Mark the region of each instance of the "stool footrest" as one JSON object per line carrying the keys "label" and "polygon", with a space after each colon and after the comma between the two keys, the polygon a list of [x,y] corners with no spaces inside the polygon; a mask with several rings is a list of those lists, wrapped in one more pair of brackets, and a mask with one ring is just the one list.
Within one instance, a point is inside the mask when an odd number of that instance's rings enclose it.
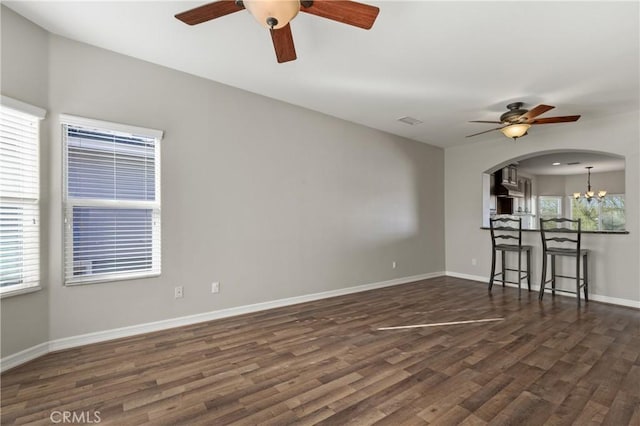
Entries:
{"label": "stool footrest", "polygon": [[[576,291],[573,291],[561,289],[556,289],[554,290],[550,288],[546,288],[545,291],[546,292],[552,292],[552,291],[565,293],[572,294],[577,294]],[[584,287],[582,286],[581,286],[579,287]]]}
{"label": "stool footrest", "polygon": [[[519,284],[518,282],[510,281],[505,280],[504,282],[507,283],[514,284],[518,285],[516,284]],[[500,283],[503,281],[499,281]],[[521,285],[522,283],[522,282],[520,283]]]}
{"label": "stool footrest", "polygon": [[[568,276],[557,274],[556,273],[555,278],[562,278],[575,280],[578,279],[582,281],[584,281],[584,278],[578,278],[574,276]],[[549,282],[548,280],[547,282]]]}
{"label": "stool footrest", "polygon": [[[527,278],[528,278],[529,274],[528,274],[524,273],[526,274],[520,276],[520,278],[521,280]],[[498,276],[502,276],[502,275],[501,271],[500,273],[497,273],[493,275],[494,278]],[[507,282],[506,280],[505,282]]]}
{"label": "stool footrest", "polygon": [[[545,285],[549,283],[553,282],[553,280],[548,280],[544,282]],[[579,287],[583,287],[586,285],[583,283],[579,285]],[[563,290],[555,289],[555,291],[565,291],[567,290]],[[548,288],[545,288],[545,290],[548,290]]]}

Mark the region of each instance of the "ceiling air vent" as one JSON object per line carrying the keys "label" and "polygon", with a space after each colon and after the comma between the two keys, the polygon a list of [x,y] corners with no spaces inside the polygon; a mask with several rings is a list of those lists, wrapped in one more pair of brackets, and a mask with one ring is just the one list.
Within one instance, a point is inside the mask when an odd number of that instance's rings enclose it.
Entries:
{"label": "ceiling air vent", "polygon": [[421,124],[424,122],[420,120],[412,117],[406,116],[398,119],[397,120],[397,121],[410,125],[416,125]]}
{"label": "ceiling air vent", "polygon": [[565,163],[568,165],[575,165],[582,164],[578,161],[574,161],[576,162],[571,162]]}

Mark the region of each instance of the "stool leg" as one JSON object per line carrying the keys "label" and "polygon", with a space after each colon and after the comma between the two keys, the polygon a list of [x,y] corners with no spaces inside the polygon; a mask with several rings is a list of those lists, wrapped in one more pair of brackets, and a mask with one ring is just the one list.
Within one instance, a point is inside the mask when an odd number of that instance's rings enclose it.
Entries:
{"label": "stool leg", "polygon": [[543,253],[542,266],[541,283],[539,293],[539,300],[542,301],[544,293],[545,286],[546,280],[547,260],[547,256],[546,253]]}
{"label": "stool leg", "polygon": [[583,275],[584,281],[583,279],[584,289],[584,294],[585,302],[588,302],[588,254],[585,254],[583,260]]}
{"label": "stool leg", "polygon": [[491,273],[490,277],[488,290],[491,291],[493,285],[495,273],[496,256],[496,252],[495,248],[492,248],[492,254],[491,269]]}
{"label": "stool leg", "polygon": [[527,250],[526,254],[527,260],[526,259],[527,265],[527,280],[528,290],[530,293],[531,289],[531,250]]}
{"label": "stool leg", "polygon": [[501,252],[502,256],[501,257],[502,278],[502,286],[505,287],[506,274],[505,265],[505,256],[506,258],[505,252],[503,249]]}
{"label": "stool leg", "polygon": [[520,250],[518,250],[518,281],[518,298],[522,297],[521,296],[521,268],[522,254]]}
{"label": "stool leg", "polygon": [[580,298],[581,300],[580,293],[580,256],[578,252],[578,255],[576,259],[576,290],[577,306],[580,307],[581,303]]}
{"label": "stool leg", "polygon": [[551,277],[552,291],[552,295],[555,296],[556,282],[556,256],[552,254],[551,259]]}

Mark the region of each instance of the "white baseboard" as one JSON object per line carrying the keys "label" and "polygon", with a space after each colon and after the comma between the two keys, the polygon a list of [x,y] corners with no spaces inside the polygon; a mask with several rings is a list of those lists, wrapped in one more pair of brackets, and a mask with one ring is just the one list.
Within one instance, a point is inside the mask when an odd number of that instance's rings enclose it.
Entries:
{"label": "white baseboard", "polygon": [[218,319],[280,307],[365,291],[386,287],[409,283],[445,275],[444,271],[440,271],[367,284],[288,298],[191,315],[153,322],[107,330],[53,340],[27,349],[15,354],[10,355],[0,360],[0,373],[49,352],[141,334],[173,328]]}
{"label": "white baseboard", "polygon": [[5,357],[1,359],[0,364],[0,372],[10,369],[44,355],[50,352],[49,347],[49,342],[45,342],[26,349],[11,355]]}
{"label": "white baseboard", "polygon": [[598,301],[599,302],[618,305],[635,308],[640,309],[640,301],[637,301],[628,299],[618,298],[589,293],[590,300]]}
{"label": "white baseboard", "polygon": [[488,283],[488,279],[487,277],[474,275],[459,273],[450,271],[446,271],[445,274],[447,276],[469,280],[473,281],[477,281],[485,283]]}
{"label": "white baseboard", "polygon": [[[600,295],[591,293],[589,293],[589,299],[595,301],[629,307],[640,309],[640,301],[633,300]],[[446,271],[445,274],[447,276],[485,283],[488,283],[489,279],[485,276],[479,276],[460,273],[450,271]],[[539,292],[540,286],[532,283],[531,289]],[[505,283],[506,286],[517,288],[517,284]],[[575,295],[562,293],[562,296],[573,297],[575,298]],[[500,285],[500,282],[495,281]],[[523,285],[526,286],[523,281]]]}

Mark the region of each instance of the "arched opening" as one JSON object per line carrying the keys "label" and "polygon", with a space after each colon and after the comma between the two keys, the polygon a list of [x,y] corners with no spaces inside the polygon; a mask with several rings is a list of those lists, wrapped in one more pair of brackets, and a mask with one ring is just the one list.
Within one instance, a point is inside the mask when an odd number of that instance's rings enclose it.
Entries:
{"label": "arched opening", "polygon": [[530,229],[537,229],[540,218],[560,217],[581,218],[584,231],[624,231],[626,226],[625,205],[625,159],[621,156],[604,152],[577,150],[558,150],[533,153],[501,162],[483,173],[483,226],[487,226],[489,217],[505,214],[522,217],[523,227]]}

